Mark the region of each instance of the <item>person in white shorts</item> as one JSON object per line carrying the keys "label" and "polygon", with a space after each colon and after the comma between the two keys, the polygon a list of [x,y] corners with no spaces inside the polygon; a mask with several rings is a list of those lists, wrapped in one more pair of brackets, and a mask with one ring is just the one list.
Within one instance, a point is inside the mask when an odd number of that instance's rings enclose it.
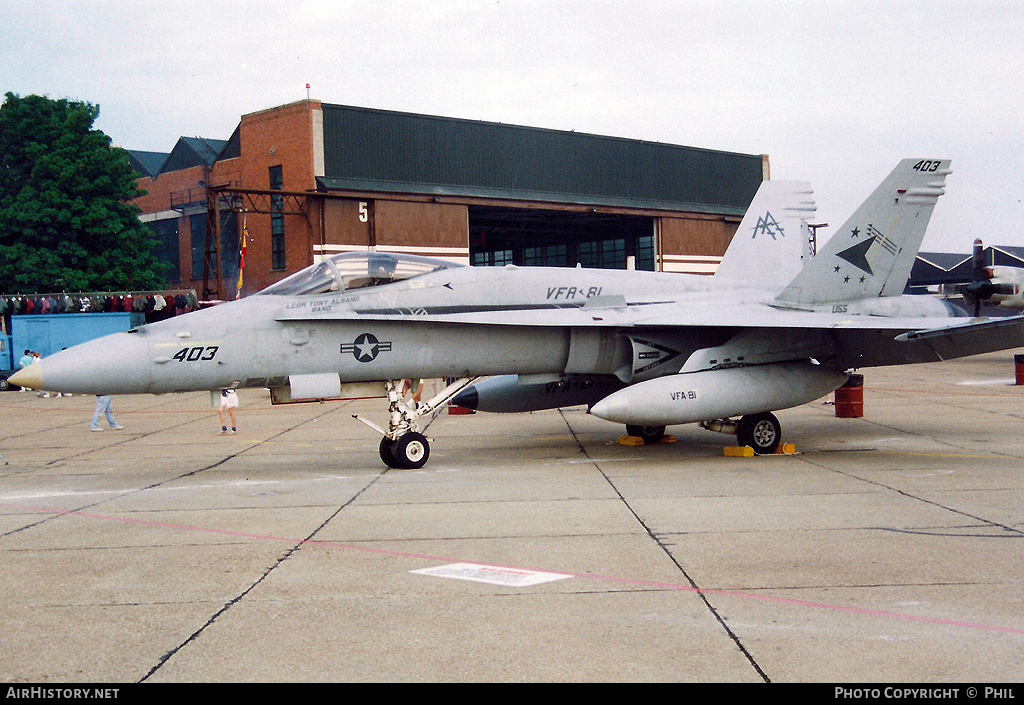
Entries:
{"label": "person in white shorts", "polygon": [[[218,413],[222,427],[219,435],[235,434],[237,422],[236,417],[238,405],[238,398],[235,389],[223,389],[221,393],[220,407],[218,409]],[[231,427],[229,432],[225,419],[225,412],[229,415],[231,422]]]}

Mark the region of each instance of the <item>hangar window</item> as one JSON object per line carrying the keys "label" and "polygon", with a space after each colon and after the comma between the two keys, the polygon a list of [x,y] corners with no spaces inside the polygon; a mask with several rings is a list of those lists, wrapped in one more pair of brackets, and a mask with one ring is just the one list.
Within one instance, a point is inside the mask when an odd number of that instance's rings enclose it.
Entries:
{"label": "hangar window", "polygon": [[178,220],[176,217],[153,221],[149,224],[153,232],[156,243],[154,254],[158,262],[170,265],[167,275],[169,281],[173,284],[177,284],[181,282],[180,269],[180,261],[178,245],[179,238],[178,229]]}
{"label": "hangar window", "polygon": [[579,261],[582,267],[592,268],[625,269],[627,264],[626,241],[621,238],[616,239],[585,242],[580,243],[579,250]]}
{"label": "hangar window", "polygon": [[636,268],[651,271],[656,269],[655,218],[622,213],[596,213],[593,209],[569,211],[488,206],[469,206],[470,260],[475,266],[502,266],[509,264],[524,266],[556,266],[573,267],[578,264],[585,267],[625,269],[632,257]]}
{"label": "hangar window", "polygon": [[529,247],[523,248],[523,266],[544,266],[563,267],[568,266],[568,249],[567,245],[549,245],[538,247]]}
{"label": "hangar window", "polygon": [[[208,261],[211,276],[216,276],[217,245],[212,238],[208,239],[208,214],[203,213],[193,215],[189,217],[191,236],[191,278],[195,280],[202,279],[206,273]],[[238,215],[232,211],[221,211],[220,232],[220,276],[229,279],[237,278],[239,263],[238,240]]]}
{"label": "hangar window", "polygon": [[509,249],[478,252],[473,252],[472,264],[475,266],[493,266],[500,267],[514,264],[513,250]]}
{"label": "hangar window", "polygon": [[204,272],[207,246],[206,233],[206,214],[199,214],[190,216],[191,250],[191,263],[192,279],[198,279],[202,277]]}
{"label": "hangar window", "polygon": [[648,271],[654,271],[656,268],[656,252],[655,243],[656,239],[652,234],[638,238],[636,269]]}
{"label": "hangar window", "polygon": [[[285,251],[285,236],[283,211],[283,198],[279,196],[271,196],[271,270],[282,270],[286,268]],[[269,184],[271,190],[281,190],[283,186],[283,170],[281,165],[269,167]]]}

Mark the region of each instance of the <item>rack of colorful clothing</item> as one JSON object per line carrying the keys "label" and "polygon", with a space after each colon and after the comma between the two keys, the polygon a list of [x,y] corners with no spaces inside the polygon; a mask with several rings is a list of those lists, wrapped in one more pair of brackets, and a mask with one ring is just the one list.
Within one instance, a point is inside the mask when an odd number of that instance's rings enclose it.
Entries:
{"label": "rack of colorful clothing", "polygon": [[199,302],[194,289],[173,289],[160,291],[82,292],[67,292],[0,296],[0,316],[17,315],[106,312],[125,312],[144,313],[146,322],[160,320],[191,311],[199,307]]}

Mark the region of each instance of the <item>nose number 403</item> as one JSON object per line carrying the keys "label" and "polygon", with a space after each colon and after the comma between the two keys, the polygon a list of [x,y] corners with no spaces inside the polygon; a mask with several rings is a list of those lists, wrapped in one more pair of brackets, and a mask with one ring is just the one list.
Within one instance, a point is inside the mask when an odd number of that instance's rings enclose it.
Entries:
{"label": "nose number 403", "polygon": [[214,359],[219,349],[219,346],[208,346],[204,347],[200,346],[199,347],[183,348],[173,355],[172,359],[182,362],[209,361]]}

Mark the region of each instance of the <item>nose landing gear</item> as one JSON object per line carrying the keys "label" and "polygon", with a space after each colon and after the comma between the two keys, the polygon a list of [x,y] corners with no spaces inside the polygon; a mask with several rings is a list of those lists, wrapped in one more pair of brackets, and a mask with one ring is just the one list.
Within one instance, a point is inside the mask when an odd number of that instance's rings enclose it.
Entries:
{"label": "nose landing gear", "polygon": [[420,430],[419,419],[434,413],[438,409],[446,404],[460,392],[478,380],[478,377],[456,379],[432,399],[417,405],[406,401],[401,394],[401,380],[390,380],[385,383],[389,402],[389,422],[387,431],[357,415],[352,416],[379,432],[383,436],[379,448],[380,457],[387,467],[398,469],[418,469],[423,467],[429,458],[430,450],[429,440]]}
{"label": "nose landing gear", "polygon": [[393,441],[386,436],[380,442],[380,457],[387,467],[398,469],[419,469],[425,465],[429,457],[429,441],[423,434],[410,431]]}

